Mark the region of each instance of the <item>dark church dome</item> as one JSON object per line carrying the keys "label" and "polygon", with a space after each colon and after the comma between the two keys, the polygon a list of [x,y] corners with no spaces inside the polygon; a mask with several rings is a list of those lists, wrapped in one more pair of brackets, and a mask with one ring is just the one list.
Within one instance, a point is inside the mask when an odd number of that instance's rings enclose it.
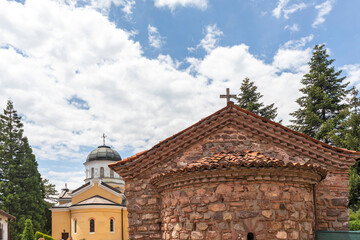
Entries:
{"label": "dark church dome", "polygon": [[99,160],[114,161],[118,161],[122,160],[122,159],[118,152],[112,149],[108,146],[102,145],[92,151],[87,157],[86,163],[87,162]]}

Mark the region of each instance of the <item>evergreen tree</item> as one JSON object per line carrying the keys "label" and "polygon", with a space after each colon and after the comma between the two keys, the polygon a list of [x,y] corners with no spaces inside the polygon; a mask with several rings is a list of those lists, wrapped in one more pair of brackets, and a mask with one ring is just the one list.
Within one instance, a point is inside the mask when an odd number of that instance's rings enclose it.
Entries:
{"label": "evergreen tree", "polygon": [[1,166],[3,174],[0,184],[0,202],[3,209],[13,215],[17,217],[17,221],[10,226],[11,240],[19,240],[25,224],[25,219],[31,219],[36,230],[43,230],[45,225],[46,220],[44,216],[46,209],[46,205],[44,200],[44,186],[37,168],[38,165],[30,147],[27,139],[23,134],[23,125],[20,118],[15,110],[11,101],[8,101],[7,106],[3,114],[0,114],[0,144],[1,148],[0,157]]}
{"label": "evergreen tree", "polygon": [[21,240],[35,240],[34,232],[33,230],[32,221],[30,219],[26,219],[25,224],[25,226],[24,230],[22,234]]}
{"label": "evergreen tree", "polygon": [[336,72],[332,64],[335,59],[328,59],[329,56],[326,51],[324,45],[316,45],[314,48],[312,57],[309,63],[310,68],[309,72],[305,74],[301,82],[305,86],[299,90],[304,94],[296,101],[301,108],[290,114],[296,119],[290,121],[293,123],[290,127],[297,131],[301,132],[325,142],[330,143],[328,138],[326,138],[328,132],[323,129],[323,131],[319,131],[322,126],[325,122],[334,118],[347,106],[342,103],[348,91],[346,89],[348,83],[343,83],[345,77],[340,77],[341,71]]}
{"label": "evergreen tree", "polygon": [[236,105],[240,107],[270,120],[274,120],[276,118],[277,114],[277,108],[274,107],[274,103],[270,104],[271,105],[264,106],[264,103],[258,101],[264,96],[257,92],[257,86],[255,86],[254,82],[250,81],[249,78],[245,78],[242,83],[240,88],[240,92],[237,97],[236,99],[237,101]]}

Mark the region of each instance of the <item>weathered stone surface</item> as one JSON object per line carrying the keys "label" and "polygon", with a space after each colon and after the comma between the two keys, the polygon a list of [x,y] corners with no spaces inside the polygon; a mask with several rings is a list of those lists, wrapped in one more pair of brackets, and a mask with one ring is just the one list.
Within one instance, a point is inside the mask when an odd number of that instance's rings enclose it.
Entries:
{"label": "weathered stone surface", "polygon": [[255,217],[260,213],[256,211],[241,211],[239,212],[238,213],[238,218],[244,219],[245,218],[250,218]]}
{"label": "weathered stone surface", "polygon": [[227,208],[226,207],[225,204],[221,203],[217,203],[219,204],[210,204],[209,206],[209,210],[214,212],[223,211]]}
{"label": "weathered stone surface", "polygon": [[203,234],[201,232],[197,231],[192,231],[191,234],[191,239],[198,240],[204,239],[203,238]]}
{"label": "weathered stone surface", "polygon": [[277,232],[276,237],[278,239],[287,239],[287,233],[284,231],[279,231],[281,232]]}
{"label": "weathered stone surface", "polygon": [[348,203],[348,199],[346,198],[335,198],[331,200],[332,205],[335,206],[342,206],[347,207]]}
{"label": "weathered stone surface", "polygon": [[269,218],[273,216],[273,211],[269,210],[264,210],[263,212],[262,210],[262,215],[267,218]]}

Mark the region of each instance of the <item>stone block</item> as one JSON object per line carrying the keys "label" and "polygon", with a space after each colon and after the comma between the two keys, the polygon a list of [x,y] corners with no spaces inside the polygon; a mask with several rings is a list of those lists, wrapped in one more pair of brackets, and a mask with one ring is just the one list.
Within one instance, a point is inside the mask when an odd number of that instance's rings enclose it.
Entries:
{"label": "stone block", "polygon": [[238,218],[242,219],[255,217],[260,213],[256,211],[239,211],[237,217],[238,215]]}
{"label": "stone block", "polygon": [[213,204],[209,205],[209,210],[215,212],[221,211],[225,211],[226,209],[226,208],[225,204],[221,203],[217,204]]}
{"label": "stone block", "polygon": [[197,231],[192,231],[191,234],[191,239],[195,240],[199,240],[204,239],[203,236],[203,234],[201,232]]}
{"label": "stone block", "polygon": [[287,239],[287,233],[284,231],[279,231],[281,232],[277,232],[276,237],[278,239]]}
{"label": "stone block", "polygon": [[348,203],[348,199],[346,198],[335,198],[331,200],[332,205],[335,206],[340,206],[347,207]]}

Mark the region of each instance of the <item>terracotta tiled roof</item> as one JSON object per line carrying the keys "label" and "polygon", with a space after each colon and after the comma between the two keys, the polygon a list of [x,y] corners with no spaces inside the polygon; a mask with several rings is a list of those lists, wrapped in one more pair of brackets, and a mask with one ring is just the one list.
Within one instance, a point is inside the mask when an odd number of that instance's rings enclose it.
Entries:
{"label": "terracotta tiled roof", "polygon": [[245,168],[274,168],[281,167],[279,168],[297,169],[312,170],[316,172],[324,179],[327,173],[326,169],[314,164],[306,163],[301,164],[299,163],[294,163],[290,162],[286,163],[282,160],[276,159],[257,152],[246,150],[241,151],[225,153],[223,152],[215,154],[209,157],[205,157],[197,161],[191,163],[179,169],[169,171],[159,174],[152,178],[152,181],[157,181],[163,177],[180,173],[195,172],[218,169],[229,168],[233,167],[238,168],[244,167]]}
{"label": "terracotta tiled roof", "polygon": [[154,164],[165,159],[201,139],[214,132],[220,128],[231,124],[245,130],[253,133],[257,136],[268,139],[269,141],[296,152],[300,155],[307,156],[312,159],[317,159],[321,162],[341,168],[347,168],[355,163],[355,159],[360,158],[360,152],[334,147],[301,133],[297,132],[279,124],[238,107],[230,101],[227,106],[174,135],[160,142],[148,150],[142,152],[118,162],[109,164],[109,167],[116,171],[125,179],[133,177],[148,169]]}

